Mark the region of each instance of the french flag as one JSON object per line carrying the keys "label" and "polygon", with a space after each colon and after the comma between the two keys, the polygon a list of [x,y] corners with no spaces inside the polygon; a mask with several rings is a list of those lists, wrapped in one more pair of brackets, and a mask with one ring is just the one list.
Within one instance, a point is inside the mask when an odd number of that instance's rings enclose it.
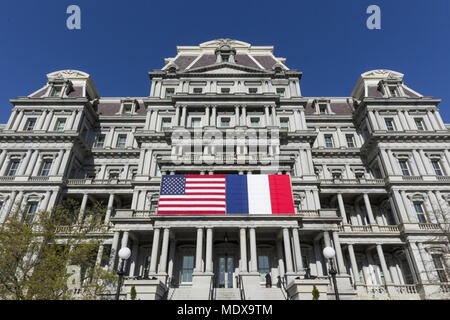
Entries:
{"label": "french flag", "polygon": [[167,175],[162,178],[157,214],[188,214],[192,215],[201,214],[252,214],[256,215],[267,214],[275,214],[284,215],[295,214],[290,179],[290,175]]}
{"label": "french flag", "polygon": [[295,214],[292,195],[290,175],[227,175],[226,182],[226,208],[227,214],[253,214],[257,215],[262,214]]}

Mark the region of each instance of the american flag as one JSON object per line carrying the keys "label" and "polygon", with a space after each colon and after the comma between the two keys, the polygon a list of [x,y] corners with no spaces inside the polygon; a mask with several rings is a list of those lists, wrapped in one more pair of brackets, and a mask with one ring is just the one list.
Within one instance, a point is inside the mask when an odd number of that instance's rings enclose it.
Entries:
{"label": "american flag", "polygon": [[166,175],[162,177],[160,194],[158,206],[158,214],[226,214],[226,175]]}

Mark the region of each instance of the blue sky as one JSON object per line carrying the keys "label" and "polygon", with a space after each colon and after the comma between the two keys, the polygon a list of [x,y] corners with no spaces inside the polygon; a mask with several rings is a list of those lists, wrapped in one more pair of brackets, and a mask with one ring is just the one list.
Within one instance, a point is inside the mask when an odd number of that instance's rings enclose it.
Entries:
{"label": "blue sky", "polygon": [[[393,0],[319,0],[311,1],[289,0],[182,0],[146,0],[111,1],[61,0],[5,0],[0,3],[0,123],[6,123],[12,107],[8,99],[29,94],[46,84],[46,73],[62,69],[79,69],[90,74],[102,96],[148,96],[150,87],[147,71],[163,67],[163,58],[176,56],[176,45],[194,45],[217,38],[232,38],[258,45],[275,45],[275,55],[287,58],[287,66],[304,72],[301,84],[303,96],[349,96],[360,74],[366,71],[379,68],[392,69],[405,74],[405,84],[424,95],[442,98],[440,109],[445,122],[450,124],[450,0],[415,1]],[[66,8],[73,3],[79,5],[82,13],[81,30],[71,31],[66,28]],[[366,25],[366,9],[371,3],[381,7],[381,30],[367,30]]]}

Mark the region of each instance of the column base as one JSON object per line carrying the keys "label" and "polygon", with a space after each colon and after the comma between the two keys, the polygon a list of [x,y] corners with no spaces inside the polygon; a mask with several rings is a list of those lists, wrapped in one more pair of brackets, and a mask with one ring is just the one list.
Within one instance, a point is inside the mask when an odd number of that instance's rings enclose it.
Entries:
{"label": "column base", "polygon": [[317,300],[328,300],[328,293],[327,295],[329,283],[328,279],[321,279],[305,279],[301,280],[295,279],[291,282],[287,286],[286,290],[291,300],[313,300],[313,296],[312,292],[315,285],[319,292],[319,296]]}
{"label": "column base", "polygon": [[196,299],[204,300],[208,300],[209,298],[211,286],[213,279],[214,274],[211,272],[194,272],[192,275],[192,289],[195,290],[196,294]]}

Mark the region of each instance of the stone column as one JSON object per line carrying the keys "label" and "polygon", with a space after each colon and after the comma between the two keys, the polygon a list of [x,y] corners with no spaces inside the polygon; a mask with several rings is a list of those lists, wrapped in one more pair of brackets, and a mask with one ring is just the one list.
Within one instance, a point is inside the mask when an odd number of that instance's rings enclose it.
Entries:
{"label": "stone column", "polygon": [[3,211],[3,215],[0,216],[0,224],[4,222],[13,209],[14,203],[16,199],[17,195],[18,192],[15,189],[13,192],[12,190],[7,208]]}
{"label": "stone column", "polygon": [[19,112],[18,110],[18,115],[14,122],[13,128],[12,129],[13,131],[17,131],[19,127],[23,117],[24,111],[25,110],[20,110]]}
{"label": "stone column", "polygon": [[211,228],[207,228],[206,231],[206,253],[205,272],[210,273],[214,272],[213,271],[212,262],[212,257],[213,237],[213,229]]}
{"label": "stone column", "polygon": [[47,190],[43,200],[40,205],[40,210],[45,211],[47,210],[47,207],[50,199],[51,193],[51,191],[49,190]]}
{"label": "stone column", "polygon": [[337,264],[339,269],[339,273],[342,274],[346,274],[346,267],[344,261],[340,243],[339,236],[337,231],[333,231],[332,233],[334,245],[336,253]]}
{"label": "stone column", "polygon": [[211,126],[216,127],[217,125],[217,114],[216,107],[214,104],[212,107],[212,117]]}
{"label": "stone column", "polygon": [[114,199],[115,196],[112,192],[109,197],[106,214],[105,217],[104,224],[107,225],[109,224],[111,214],[113,209]]}
{"label": "stone column", "polygon": [[420,176],[421,175],[425,175],[427,174],[425,168],[419,155],[418,150],[414,150],[413,148],[412,152],[414,160],[419,171]]}
{"label": "stone column", "polygon": [[367,215],[368,213],[369,223],[372,224],[376,225],[376,222],[374,218],[370,202],[369,197],[367,193],[364,193],[363,196],[366,209]]}
{"label": "stone column", "polygon": [[161,251],[160,260],[160,266],[159,273],[165,274],[167,270],[167,262],[168,254],[169,240],[170,230],[169,228],[165,228],[163,234],[163,239]]}
{"label": "stone column", "polygon": [[328,231],[324,231],[323,233],[324,243],[325,247],[331,247],[331,243],[329,233]]}
{"label": "stone column", "polygon": [[176,241],[172,238],[171,240],[170,238],[169,249],[169,254],[168,271],[168,276],[171,278],[173,278],[173,273],[175,257],[176,243]]}
{"label": "stone column", "polygon": [[32,174],[33,176],[37,176],[40,172],[39,171],[41,168],[42,163],[43,159],[43,154],[39,154],[38,157],[38,159],[35,166],[34,166]]}
{"label": "stone column", "polygon": [[50,110],[45,120],[44,126],[43,129],[44,131],[48,131],[49,129],[50,124],[53,117],[54,110]]}
{"label": "stone column", "polygon": [[278,264],[279,273],[280,277],[284,277],[285,273],[285,269],[283,256],[283,252],[281,240],[277,239],[276,242],[276,248],[277,252]]}
{"label": "stone column", "polygon": [[430,161],[426,155],[425,154],[423,149],[419,150],[419,153],[422,160],[423,164],[425,168],[426,173],[429,175],[435,175],[435,173]]}
{"label": "stone column", "polygon": [[110,258],[109,263],[109,269],[112,270],[115,268],[115,260],[116,260],[118,244],[119,244],[120,231],[115,231],[114,233],[113,240],[111,248]]}
{"label": "stone column", "polygon": [[256,233],[255,228],[251,228],[249,229],[250,235],[250,259],[251,257],[250,266],[250,272],[258,272],[257,263],[257,256],[256,237]]}
{"label": "stone column", "polygon": [[276,110],[275,106],[272,106],[272,124],[273,126],[277,126],[277,121]]}
{"label": "stone column", "polygon": [[55,162],[52,167],[51,174],[52,176],[56,176],[58,174],[60,166],[62,161],[63,155],[65,151],[63,148],[62,150],[60,150],[56,159]]}
{"label": "stone column", "polygon": [[266,105],[264,107],[265,112],[265,116],[266,126],[270,126],[271,125],[270,120],[269,111],[269,107],[270,106]]}
{"label": "stone column", "polygon": [[388,267],[387,266],[384,256],[383,251],[381,244],[377,244],[376,246],[377,252],[380,262],[384,276],[386,284],[392,284],[392,283]]}
{"label": "stone column", "polygon": [[316,261],[315,260],[316,268],[316,275],[319,276],[323,276],[322,257],[322,255],[320,241],[316,240],[314,240],[313,243],[314,252]]}
{"label": "stone column", "polygon": [[17,175],[24,175],[25,171],[26,170],[31,156],[32,151],[33,150],[29,149],[26,154],[26,155],[22,161],[19,168]]}
{"label": "stone column", "polygon": [[358,268],[356,259],[353,246],[352,244],[348,244],[348,250],[351,263],[351,266],[355,284],[360,284],[359,270]]}
{"label": "stone column", "polygon": [[102,256],[103,258],[104,245],[101,243],[99,246],[99,247],[96,259],[95,266],[99,267],[100,265],[101,267]]}
{"label": "stone column", "polygon": [[69,118],[69,120],[66,127],[68,131],[69,130],[72,130],[73,125],[76,117],[79,111],[80,110],[74,110],[71,114]]}
{"label": "stone column", "polygon": [[341,193],[338,193],[337,196],[338,203],[340,212],[343,220],[343,223],[346,224],[348,223],[347,217],[345,209],[345,207],[342,195]]}
{"label": "stone column", "polygon": [[292,258],[290,241],[289,236],[289,229],[287,228],[283,228],[283,232],[284,248],[285,252],[286,268],[286,272],[288,273],[292,273],[293,271],[293,267]]}
{"label": "stone column", "polygon": [[196,252],[196,258],[195,271],[198,272],[203,272],[202,267],[202,263],[203,243],[203,228],[197,228],[197,233]]}
{"label": "stone column", "polygon": [[205,126],[209,126],[210,124],[210,108],[211,107],[207,106],[205,108]]}
{"label": "stone column", "polygon": [[152,246],[151,259],[150,264],[149,273],[154,274],[156,273],[157,263],[157,257],[159,249],[159,248],[160,228],[155,228],[154,230]]}
{"label": "stone column", "polygon": [[129,271],[129,275],[130,277],[134,277],[134,276],[136,269],[138,254],[139,249],[139,245],[138,241],[133,240],[133,245],[131,251],[130,266]]}
{"label": "stone column", "polygon": [[180,125],[184,127],[185,125],[186,127],[186,108],[188,107],[184,106],[182,108],[181,122]]}
{"label": "stone column", "polygon": [[293,228],[292,231],[293,237],[294,253],[296,264],[296,271],[299,272],[303,271],[303,264],[301,250],[301,244],[299,238],[299,233],[297,228]]}
{"label": "stone column", "polygon": [[248,264],[247,257],[247,247],[246,230],[245,228],[241,228],[240,231],[240,256],[241,262],[240,271],[243,272],[247,272],[247,262]]}
{"label": "stone column", "polygon": [[83,196],[81,204],[80,209],[78,220],[78,224],[80,224],[84,221],[83,220],[85,213],[87,203],[88,199],[88,195],[86,192]]}

